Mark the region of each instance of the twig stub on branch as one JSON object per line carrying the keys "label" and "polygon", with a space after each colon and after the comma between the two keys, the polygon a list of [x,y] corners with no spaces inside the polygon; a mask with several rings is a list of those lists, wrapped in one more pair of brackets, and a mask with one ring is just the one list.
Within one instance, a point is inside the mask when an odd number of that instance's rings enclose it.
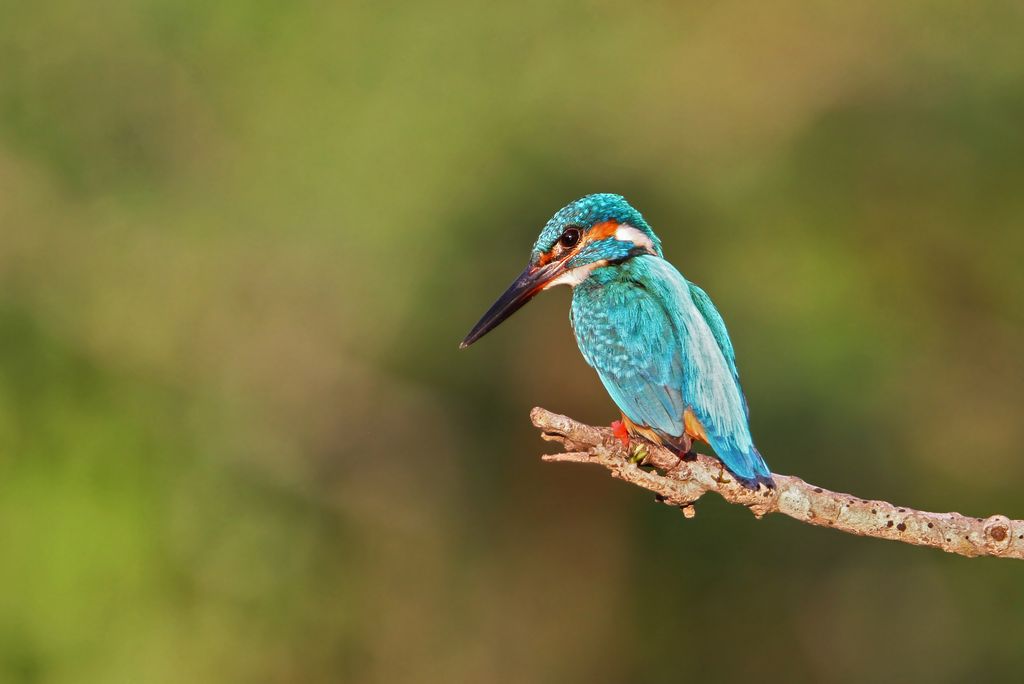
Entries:
{"label": "twig stub on branch", "polygon": [[797,477],[772,474],[778,488],[772,490],[762,487],[756,492],[743,487],[726,471],[717,459],[701,454],[693,461],[682,461],[668,449],[644,442],[634,442],[633,453],[629,453],[607,428],[590,426],[538,407],[531,412],[531,419],[545,440],[561,442],[566,452],[542,457],[547,462],[593,463],[607,468],[613,476],[654,492],[663,503],[679,507],[687,517],[694,517],[693,504],[707,492],[716,492],[729,502],[746,506],[758,517],[777,512],[809,524],[833,528],[852,534],[893,540],[915,545],[926,546],[969,557],[984,556],[1024,559],[1024,521],[993,515],[985,519],[968,517],[957,513],[932,513],[830,491],[807,483]]}

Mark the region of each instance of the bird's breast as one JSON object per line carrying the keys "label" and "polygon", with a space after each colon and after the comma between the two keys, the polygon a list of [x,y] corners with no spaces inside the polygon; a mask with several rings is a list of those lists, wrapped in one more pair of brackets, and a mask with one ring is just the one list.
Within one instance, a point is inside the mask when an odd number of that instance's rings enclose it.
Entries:
{"label": "bird's breast", "polygon": [[579,348],[590,365],[624,379],[632,378],[653,356],[669,354],[676,338],[662,306],[644,286],[627,280],[614,280],[603,283],[583,283],[574,290],[570,318]]}

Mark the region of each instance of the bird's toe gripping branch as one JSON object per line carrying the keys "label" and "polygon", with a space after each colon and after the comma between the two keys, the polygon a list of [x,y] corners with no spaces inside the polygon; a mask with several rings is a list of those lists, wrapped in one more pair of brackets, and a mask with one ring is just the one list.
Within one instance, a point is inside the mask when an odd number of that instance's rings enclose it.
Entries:
{"label": "bird's toe gripping branch", "polygon": [[543,440],[561,442],[566,451],[559,454],[544,455],[543,459],[548,462],[592,463],[606,467],[613,476],[654,492],[660,502],[680,508],[688,518],[695,514],[693,504],[708,491],[717,491],[728,499],[746,505],[759,517],[768,511],[768,502],[774,499],[775,493],[764,489],[757,492],[752,492],[733,480],[720,478],[721,467],[717,460],[707,456],[699,455],[692,459],[681,460],[673,450],[641,440],[633,440],[623,443],[615,428],[600,428],[583,424],[567,417],[535,407],[531,413],[532,423],[541,430]]}
{"label": "bird's toe gripping branch", "polygon": [[610,426],[613,434],[622,444],[624,448],[628,449],[630,444],[630,437],[629,432],[624,422],[620,420],[612,422]]}
{"label": "bird's toe gripping branch", "polygon": [[[935,513],[900,507],[884,501],[865,499],[815,486],[797,477],[773,473],[776,489],[748,489],[727,474],[718,460],[702,454],[682,460],[672,450],[637,439],[631,441],[632,449],[624,446],[612,429],[590,426],[540,408],[534,408],[531,414],[532,423],[540,429],[545,440],[561,442],[566,452],[542,457],[547,462],[589,463],[604,466],[615,477],[654,492],[658,501],[681,509],[688,519],[695,514],[693,505],[705,492],[716,492],[729,502],[745,506],[758,517],[771,513],[780,513],[810,525],[825,527],[851,534],[885,539],[934,548],[964,556],[989,556],[1024,559],[1024,520],[1014,520],[998,514],[983,518],[965,516],[959,513]],[[638,445],[646,451],[640,464],[636,457]]]}

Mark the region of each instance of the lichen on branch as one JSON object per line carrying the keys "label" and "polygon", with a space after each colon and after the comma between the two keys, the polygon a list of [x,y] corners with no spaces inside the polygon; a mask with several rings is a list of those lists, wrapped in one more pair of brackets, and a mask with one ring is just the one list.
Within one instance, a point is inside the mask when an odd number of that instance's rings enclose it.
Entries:
{"label": "lichen on branch", "polygon": [[670,450],[645,442],[635,442],[629,451],[615,438],[609,428],[591,426],[541,408],[534,408],[530,418],[545,440],[561,442],[566,452],[542,457],[547,462],[589,463],[604,466],[615,477],[654,492],[660,502],[679,508],[689,518],[695,515],[694,503],[707,492],[715,492],[729,502],[745,506],[758,518],[771,513],[779,513],[812,525],[829,527],[855,535],[874,537],[934,548],[968,557],[985,556],[1024,559],[1024,521],[1010,519],[1003,515],[975,518],[956,513],[932,513],[832,491],[812,485],[797,477],[772,474],[778,488],[772,490],[762,487],[757,491],[749,490],[732,478],[717,459],[701,454],[693,460],[682,461]]}

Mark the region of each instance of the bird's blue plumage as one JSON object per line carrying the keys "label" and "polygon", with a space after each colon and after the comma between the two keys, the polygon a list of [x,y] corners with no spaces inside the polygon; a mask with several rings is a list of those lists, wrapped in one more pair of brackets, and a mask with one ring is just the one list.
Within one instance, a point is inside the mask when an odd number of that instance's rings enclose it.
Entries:
{"label": "bird's blue plumage", "polygon": [[694,303],[711,330],[736,382],[740,382],[735,359],[735,353],[724,322],[720,314],[705,291],[693,283],[688,282],[689,291]]}
{"label": "bird's blue plumage", "polygon": [[706,439],[726,468],[749,487],[762,483],[773,486],[770,472],[755,446],[749,430],[747,404],[740,385],[734,350],[722,317],[704,290],[689,282],[663,256],[660,240],[639,212],[618,194],[595,194],[574,201],[555,214],[543,228],[533,248],[527,268],[466,337],[462,346],[467,346],[512,314],[536,293],[559,283],[574,286],[570,317],[581,352],[626,418],[643,434],[680,449],[687,435]]}
{"label": "bird's blue plumage", "polygon": [[684,435],[684,413],[689,408],[705,430],[708,442],[730,472],[750,484],[771,479],[769,470],[754,445],[749,431],[747,406],[739,384],[732,345],[721,317],[704,291],[687,282],[673,266],[657,255],[642,255],[617,264],[596,269],[574,289],[571,319],[580,349],[588,363],[595,368],[614,402],[632,422],[652,428],[669,439]]}

